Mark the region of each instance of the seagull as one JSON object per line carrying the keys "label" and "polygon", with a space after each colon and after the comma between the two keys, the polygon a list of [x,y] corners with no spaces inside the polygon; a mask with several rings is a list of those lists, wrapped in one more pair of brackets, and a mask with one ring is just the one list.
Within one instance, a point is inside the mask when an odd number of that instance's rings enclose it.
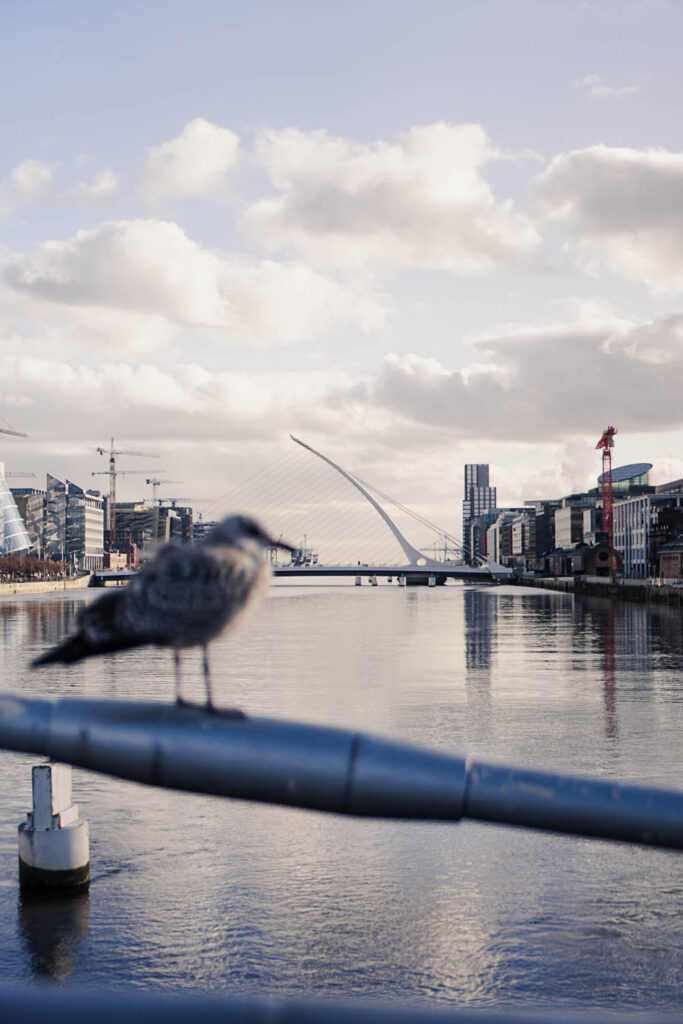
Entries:
{"label": "seagull", "polygon": [[180,651],[193,646],[202,646],[207,710],[215,710],[212,698],[208,656],[208,644],[257,607],[265,594],[271,574],[264,552],[270,547],[296,551],[291,545],[271,537],[254,519],[240,515],[233,515],[216,524],[200,544],[184,546],[166,544],[131,580],[125,588],[107,591],[80,612],[77,632],[33,661],[32,667],[55,663],[71,664],[84,658],[146,645],[169,647],[173,650],[177,705],[187,705],[180,692]]}

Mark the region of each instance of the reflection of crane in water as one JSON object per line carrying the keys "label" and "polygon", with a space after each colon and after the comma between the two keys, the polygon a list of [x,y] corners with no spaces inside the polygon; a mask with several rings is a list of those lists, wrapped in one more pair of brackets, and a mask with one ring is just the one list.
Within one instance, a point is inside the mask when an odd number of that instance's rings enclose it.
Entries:
{"label": "reflection of crane in water", "polygon": [[616,712],[616,684],[615,661],[615,605],[610,601],[604,626],[603,643],[604,659],[603,663],[604,675],[604,682],[603,697],[606,716],[606,736],[611,739],[616,738],[618,733],[618,726]]}

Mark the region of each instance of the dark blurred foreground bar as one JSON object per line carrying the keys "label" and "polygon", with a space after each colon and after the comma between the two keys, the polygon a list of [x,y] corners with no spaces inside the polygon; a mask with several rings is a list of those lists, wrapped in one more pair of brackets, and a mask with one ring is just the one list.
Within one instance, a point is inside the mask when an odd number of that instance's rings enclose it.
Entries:
{"label": "dark blurred foreground bar", "polygon": [[453,821],[465,818],[683,850],[683,793],[486,764],[343,730],[282,721],[208,712],[202,709],[152,703],[76,700],[44,701],[0,693],[0,748],[46,755],[52,759],[139,782],[189,791],[339,813],[387,818]]}
{"label": "dark blurred foreground bar", "polygon": [[72,1024],[76,1021],[103,1024],[120,1024],[125,1020],[139,1024],[283,1024],[411,1024],[674,1024],[681,1018],[660,1012],[655,1013],[594,1011],[526,1011],[522,1009],[493,1011],[437,1009],[423,1005],[406,1006],[403,1000],[400,1004],[307,1002],[302,1000],[240,999],[172,994],[133,994],[128,991],[92,992],[22,985],[21,988],[0,988],[0,1020],[6,1024]]}

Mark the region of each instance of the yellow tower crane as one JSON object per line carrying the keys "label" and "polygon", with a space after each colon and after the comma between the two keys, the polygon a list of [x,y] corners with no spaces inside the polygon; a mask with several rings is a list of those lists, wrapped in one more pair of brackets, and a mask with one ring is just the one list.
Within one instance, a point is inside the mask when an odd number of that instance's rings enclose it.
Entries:
{"label": "yellow tower crane", "polygon": [[125,449],[115,449],[112,437],[109,450],[100,446],[96,449],[99,454],[109,456],[109,471],[110,485],[108,511],[109,551],[111,549],[114,538],[116,517],[115,511],[116,505],[116,479],[117,475],[116,462],[117,455],[160,458],[159,454]]}

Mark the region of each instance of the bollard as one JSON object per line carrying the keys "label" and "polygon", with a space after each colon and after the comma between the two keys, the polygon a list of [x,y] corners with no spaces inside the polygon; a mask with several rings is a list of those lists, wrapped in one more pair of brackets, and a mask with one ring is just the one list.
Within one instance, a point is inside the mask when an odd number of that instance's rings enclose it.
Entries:
{"label": "bollard", "polygon": [[71,765],[51,762],[32,767],[33,809],[18,827],[19,867],[20,886],[59,889],[71,889],[86,886],[90,880],[89,859],[89,834],[87,821],[80,819],[78,805],[72,804]]}
{"label": "bollard", "polygon": [[397,577],[398,586],[403,587],[406,585],[406,579],[405,575],[402,574]]}
{"label": "bollard", "polygon": [[362,584],[362,579],[361,575],[357,575],[355,578],[355,585],[357,586],[361,586]]}
{"label": "bollard", "polygon": [[436,585],[436,576],[434,575],[429,575],[428,580],[428,586],[431,587],[435,587]]}
{"label": "bollard", "polygon": [[378,584],[377,576],[373,574],[370,578],[370,582],[371,586],[377,586]]}

